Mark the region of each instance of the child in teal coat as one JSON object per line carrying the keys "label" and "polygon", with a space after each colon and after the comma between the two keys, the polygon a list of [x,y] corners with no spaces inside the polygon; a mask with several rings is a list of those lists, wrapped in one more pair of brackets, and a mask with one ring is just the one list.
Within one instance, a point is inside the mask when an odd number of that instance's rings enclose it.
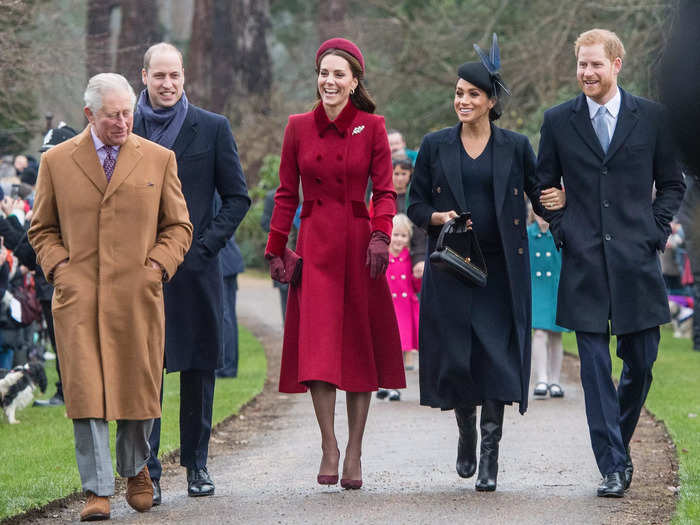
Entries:
{"label": "child in teal coat", "polygon": [[532,363],[535,376],[534,396],[546,396],[548,392],[552,398],[564,397],[564,392],[559,383],[563,356],[562,332],[569,331],[555,324],[557,305],[557,296],[561,266],[561,254],[556,248],[547,222],[542,218],[533,214],[536,220],[527,227],[529,244],[532,290],[532,327],[534,331],[532,339]]}

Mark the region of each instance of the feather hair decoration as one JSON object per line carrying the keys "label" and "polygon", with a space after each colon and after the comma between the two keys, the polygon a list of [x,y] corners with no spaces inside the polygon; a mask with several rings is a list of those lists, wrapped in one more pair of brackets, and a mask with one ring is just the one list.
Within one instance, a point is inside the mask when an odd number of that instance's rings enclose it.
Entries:
{"label": "feather hair decoration", "polygon": [[478,55],[482,63],[489,73],[493,83],[499,85],[506,94],[510,96],[510,92],[500,77],[499,71],[501,63],[500,58],[500,50],[498,45],[498,41],[496,33],[493,33],[492,43],[489,55],[486,54],[477,44],[473,44],[474,48]]}

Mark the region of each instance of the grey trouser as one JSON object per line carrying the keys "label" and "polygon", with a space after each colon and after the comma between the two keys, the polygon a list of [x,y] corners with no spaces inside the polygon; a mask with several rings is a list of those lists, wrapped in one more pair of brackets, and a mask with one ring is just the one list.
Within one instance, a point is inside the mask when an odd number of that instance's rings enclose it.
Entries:
{"label": "grey trouser", "polygon": [[[74,429],[76,458],[83,490],[92,492],[99,496],[110,496],[114,494],[114,476],[109,445],[109,427],[107,421],[100,419],[73,419]],[[150,454],[148,440],[153,424],[153,419],[146,420],[117,420],[116,447],[117,471],[121,477],[132,477],[137,475],[145,466]]]}

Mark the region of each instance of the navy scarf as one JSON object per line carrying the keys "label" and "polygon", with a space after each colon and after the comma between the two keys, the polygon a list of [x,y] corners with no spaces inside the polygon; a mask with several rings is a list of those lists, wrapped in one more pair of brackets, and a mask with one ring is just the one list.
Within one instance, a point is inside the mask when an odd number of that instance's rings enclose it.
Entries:
{"label": "navy scarf", "polygon": [[140,94],[137,106],[137,111],[143,116],[147,138],[169,149],[173,146],[183,124],[187,113],[188,105],[188,101],[186,95],[183,90],[181,98],[176,104],[169,108],[155,110],[151,106],[146,88]]}

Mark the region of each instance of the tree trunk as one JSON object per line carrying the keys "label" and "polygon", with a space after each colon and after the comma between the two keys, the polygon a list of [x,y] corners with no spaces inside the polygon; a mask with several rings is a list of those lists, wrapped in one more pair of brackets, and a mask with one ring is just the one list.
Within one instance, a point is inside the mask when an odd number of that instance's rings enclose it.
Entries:
{"label": "tree trunk", "polygon": [[131,85],[137,93],[142,89],[141,72],[143,61],[143,55],[149,46],[160,41],[162,37],[159,24],[157,0],[120,0],[121,8],[121,23],[118,46],[116,56],[116,71],[125,76]]}
{"label": "tree trunk", "polygon": [[186,75],[188,95],[195,103],[215,112],[229,114],[234,126],[240,123],[243,113],[249,112],[267,114],[270,108],[269,99],[272,77],[271,62],[266,43],[266,31],[269,26],[269,0],[196,0]]}
{"label": "tree trunk", "polygon": [[347,37],[347,0],[319,0],[317,25],[320,42],[336,37]]}
{"label": "tree trunk", "polygon": [[192,20],[192,28],[189,49],[185,71],[185,87],[189,99],[195,104],[209,109],[211,83],[210,57],[214,54],[212,35],[213,29],[212,13],[214,0],[196,0]]}
{"label": "tree trunk", "polygon": [[109,42],[110,36],[110,12],[114,4],[114,0],[88,0],[87,11],[86,45],[87,53],[86,66],[88,79],[98,73],[109,71],[112,65]]}

